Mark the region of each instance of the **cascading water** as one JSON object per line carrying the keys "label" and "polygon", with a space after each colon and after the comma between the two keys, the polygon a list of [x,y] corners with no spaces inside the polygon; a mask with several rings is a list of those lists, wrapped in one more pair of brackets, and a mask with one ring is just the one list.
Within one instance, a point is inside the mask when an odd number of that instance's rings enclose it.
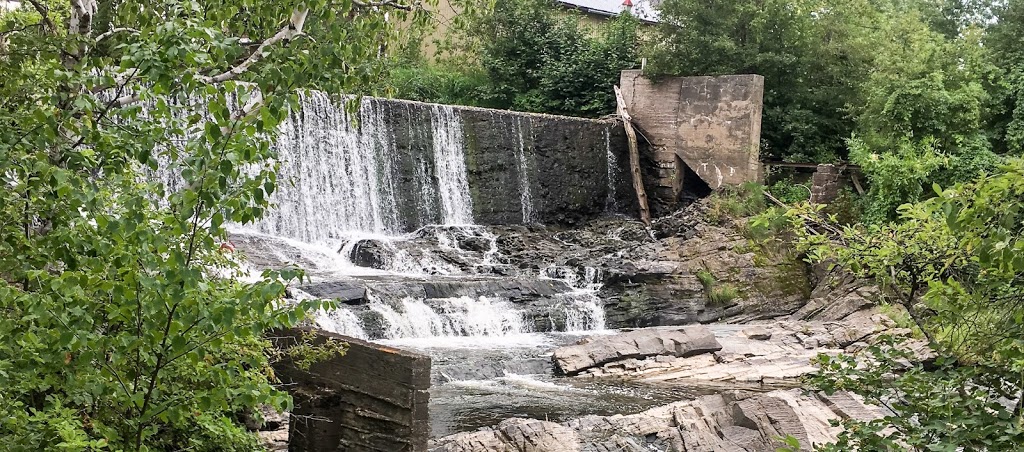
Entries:
{"label": "cascading water", "polygon": [[611,133],[609,128],[604,129],[604,135],[606,151],[607,165],[607,175],[608,187],[605,208],[606,212],[617,212],[618,208],[616,187],[617,183],[617,179],[615,175],[615,170],[619,165],[618,160],[612,149],[611,142]]}
{"label": "cascading water", "polygon": [[355,118],[323,92],[311,92],[300,96],[300,108],[290,113],[281,125],[275,146],[280,164],[281,181],[270,201],[275,205],[253,228],[263,233],[294,238],[309,243],[317,243],[339,238],[357,231],[384,234],[396,232],[398,221],[391,181],[391,169],[394,165],[394,145],[383,120],[384,108],[372,99],[364,98]]}
{"label": "cascading water", "polygon": [[456,298],[431,300],[432,307],[422,299],[406,298],[400,302],[398,308],[389,304],[377,301],[370,304],[369,309],[380,315],[386,324],[384,339],[477,336],[500,336],[530,332],[523,312],[514,308],[509,302],[491,297],[481,297],[474,299],[467,297]]}
{"label": "cascading water", "polygon": [[516,149],[517,170],[519,178],[522,218],[523,224],[528,224],[533,223],[533,202],[531,194],[529,167],[526,156],[526,148],[524,136],[523,117],[515,117],[515,127],[513,132],[516,136],[518,145]]}
{"label": "cascading water", "polygon": [[600,270],[592,267],[584,267],[581,275],[574,268],[562,266],[550,266],[541,270],[540,276],[544,278],[564,281],[575,290],[570,292],[557,295],[556,299],[564,311],[565,317],[565,332],[574,332],[597,331],[605,329],[605,315],[602,302],[597,293],[602,287]]}
{"label": "cascading water", "polygon": [[316,314],[315,321],[318,327],[324,330],[359,339],[368,339],[369,337],[365,331],[359,318],[351,311],[344,309],[336,309],[328,311],[321,311]]}
{"label": "cascading water", "polygon": [[434,104],[431,111],[431,122],[433,130],[433,143],[435,172],[442,210],[442,223],[448,225],[473,224],[472,208],[464,154],[464,139],[461,119],[452,106]]}

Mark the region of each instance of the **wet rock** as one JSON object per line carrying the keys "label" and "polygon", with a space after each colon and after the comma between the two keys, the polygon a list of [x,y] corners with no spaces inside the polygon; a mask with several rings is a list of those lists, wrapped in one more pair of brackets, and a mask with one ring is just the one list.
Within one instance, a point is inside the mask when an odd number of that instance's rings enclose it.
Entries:
{"label": "wet rock", "polygon": [[883,409],[865,404],[856,397],[842,393],[831,396],[804,393],[795,389],[774,391],[762,394],[734,392],[702,397],[655,408],[634,415],[589,416],[558,424],[536,420],[508,419],[495,427],[453,435],[434,441],[430,450],[436,452],[529,451],[668,451],[773,451],[782,446],[781,439],[790,434],[808,449],[834,441],[842,428],[832,426],[830,422],[850,418],[868,421],[886,415]]}
{"label": "wet rock", "polygon": [[354,265],[358,266],[379,269],[385,269],[394,257],[394,250],[388,247],[378,240],[359,240],[353,247],[349,257]]}
{"label": "wet rock", "polygon": [[353,282],[336,280],[318,283],[302,285],[299,289],[312,297],[326,299],[335,299],[343,303],[352,305],[366,303],[366,287]]}
{"label": "wet rock", "polygon": [[711,331],[705,326],[687,326],[689,327],[666,329],[644,329],[608,336],[592,337],[588,343],[558,348],[553,353],[553,359],[558,369],[566,375],[575,375],[588,369],[631,359],[644,359],[649,357],[664,356],[684,357],[717,351],[722,348]]}
{"label": "wet rock", "polygon": [[467,237],[463,237],[458,240],[458,245],[460,249],[469,251],[486,252],[490,250],[494,242],[488,238],[471,236]]}

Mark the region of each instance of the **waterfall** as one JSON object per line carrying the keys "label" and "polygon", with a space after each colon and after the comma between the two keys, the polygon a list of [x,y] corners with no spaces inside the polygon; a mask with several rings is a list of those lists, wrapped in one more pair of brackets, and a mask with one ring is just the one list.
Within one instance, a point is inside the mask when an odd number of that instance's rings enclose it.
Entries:
{"label": "waterfall", "polygon": [[602,275],[599,269],[591,267],[583,267],[582,274],[572,267],[551,265],[540,270],[540,278],[562,280],[575,289],[571,292],[556,295],[556,306],[561,306],[565,316],[565,332],[577,332],[601,330],[605,329],[605,314],[602,302],[598,295],[602,285]]}
{"label": "waterfall", "polygon": [[528,224],[533,223],[533,208],[530,184],[529,167],[526,156],[524,134],[525,133],[522,122],[523,117],[516,117],[515,122],[516,122],[514,132],[516,136],[518,145],[516,150],[517,167],[519,178],[522,218],[523,224]]}
{"label": "waterfall", "polygon": [[509,302],[493,297],[481,297],[474,299],[467,297],[433,300],[434,309],[421,299],[409,298],[403,299],[398,307],[379,301],[372,302],[368,308],[380,315],[386,324],[384,335],[386,339],[436,337],[481,336],[501,336],[528,332],[523,312],[514,308]]}
{"label": "waterfall", "polygon": [[[318,91],[299,92],[298,102],[281,122],[272,145],[279,168],[276,189],[269,199],[272,206],[259,221],[245,227],[255,232],[313,243],[324,243],[359,234],[396,235],[414,226],[436,223],[465,225],[474,224],[465,157],[463,124],[460,114],[451,106],[431,105],[422,110],[424,115],[413,114],[420,108],[406,103],[405,117],[409,118],[408,131],[397,127],[399,133],[407,133],[410,142],[430,142],[425,149],[399,152],[394,126],[390,120],[398,107],[390,101],[366,97],[360,100],[354,112],[345,103],[357,102],[351,97],[338,99]],[[172,163],[168,154],[175,150],[158,149],[160,165],[150,176],[161,180],[170,194],[182,188],[181,163]],[[173,111],[167,122],[177,124],[194,114],[207,115],[203,103],[197,99]],[[415,218],[400,216],[399,197],[414,200]],[[412,169],[414,180],[401,180],[399,164]],[[402,189],[417,190],[416,194],[402,193]],[[189,129],[186,136],[201,132]]]}
{"label": "waterfall", "polygon": [[[315,316],[316,324],[326,330],[359,338],[382,339],[478,337],[500,337],[534,332],[532,315],[507,299],[489,296],[429,299],[405,297],[400,300],[383,300],[368,294],[369,303],[365,307],[355,308],[344,306],[330,312],[320,311]],[[605,318],[601,301],[594,290],[576,290],[553,296],[544,311],[537,313],[552,319],[551,329],[555,331],[578,332],[601,330],[605,329]],[[364,309],[365,314],[357,314],[350,309]],[[368,327],[366,321],[375,322]],[[554,319],[559,319],[556,326]]]}
{"label": "waterfall", "polygon": [[339,334],[360,339],[369,339],[358,317],[352,311],[345,309],[336,309],[329,311],[321,311],[316,314],[315,318],[315,322],[319,328]]}
{"label": "waterfall", "polygon": [[563,311],[565,315],[565,332],[581,332],[601,330],[605,330],[605,315],[601,301],[595,291],[585,290],[579,290],[557,296],[563,302]]}
{"label": "waterfall", "polygon": [[281,167],[278,189],[270,199],[275,207],[253,226],[258,231],[274,235],[291,237],[311,244],[338,238],[357,231],[384,234],[397,232],[398,222],[391,172],[395,157],[393,140],[384,120],[384,110],[381,104],[368,98],[361,100],[358,116],[354,117],[324,93],[314,91],[300,96],[300,108],[290,113],[281,125],[275,147]]}
{"label": "waterfall", "polygon": [[431,111],[431,122],[433,130],[433,142],[435,173],[442,209],[442,223],[448,225],[472,224],[472,202],[470,197],[464,152],[464,141],[461,117],[457,114],[452,106],[444,105],[433,105]]}

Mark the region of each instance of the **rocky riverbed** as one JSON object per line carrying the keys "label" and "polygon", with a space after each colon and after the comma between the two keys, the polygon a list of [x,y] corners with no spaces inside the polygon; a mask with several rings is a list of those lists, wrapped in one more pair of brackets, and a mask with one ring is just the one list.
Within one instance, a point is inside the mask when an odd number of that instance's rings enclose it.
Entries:
{"label": "rocky riverbed", "polygon": [[[431,409],[434,451],[679,450],[775,450],[778,436],[793,435],[806,445],[828,442],[837,432],[827,421],[837,418],[875,416],[880,412],[848,395],[805,394],[793,388],[801,376],[813,371],[810,359],[819,354],[856,353],[885,334],[911,336],[876,309],[877,289],[846,275],[809,267],[784,246],[775,250],[751,244],[738,224],[710,219],[702,202],[657,221],[651,231],[626,218],[601,219],[571,230],[536,226],[432,226],[403,237],[352,237],[318,248],[242,232],[232,239],[253,269],[282,267],[296,262],[309,270],[309,280],[291,290],[295,297],[336,298],[344,308],[317,320],[321,327],[433,356]],[[730,297],[713,297],[714,289],[729,287]],[[910,341],[913,348],[927,359],[923,343]],[[280,434],[269,434],[280,446]]]}
{"label": "rocky riverbed", "polygon": [[840,429],[830,423],[845,418],[872,419],[886,415],[881,409],[865,404],[854,396],[842,393],[830,396],[793,389],[774,391],[762,394],[738,391],[730,391],[666,405],[635,414],[607,416],[588,416],[562,423],[516,418],[505,420],[494,427],[453,435],[434,441],[430,450],[436,452],[565,452],[727,451],[773,451],[784,445],[783,438],[791,436],[808,449],[834,441]]}

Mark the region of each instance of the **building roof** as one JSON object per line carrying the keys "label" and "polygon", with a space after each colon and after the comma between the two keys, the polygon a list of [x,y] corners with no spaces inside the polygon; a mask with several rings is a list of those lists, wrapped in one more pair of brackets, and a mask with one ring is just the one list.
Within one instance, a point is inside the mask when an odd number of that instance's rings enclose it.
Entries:
{"label": "building roof", "polygon": [[[624,0],[557,0],[557,2],[565,6],[581,10],[586,13],[611,17],[619,15],[625,9]],[[656,7],[662,1],[658,0],[632,0],[633,5],[632,10],[633,15],[639,19],[646,22],[659,22],[659,13]]]}

